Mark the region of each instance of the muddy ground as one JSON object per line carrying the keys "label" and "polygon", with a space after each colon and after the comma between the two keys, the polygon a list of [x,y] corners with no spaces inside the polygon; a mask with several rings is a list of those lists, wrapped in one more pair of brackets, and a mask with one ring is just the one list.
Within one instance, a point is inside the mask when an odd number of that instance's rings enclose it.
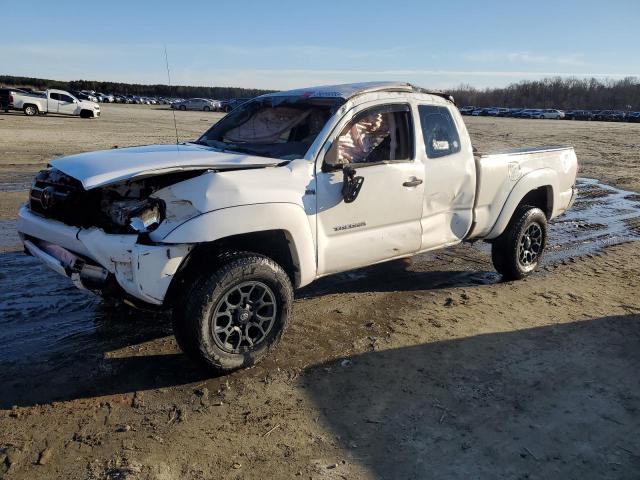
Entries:
{"label": "muddy ground", "polygon": [[[81,292],[18,251],[14,218],[34,172],[56,156],[99,148],[171,141],[175,136],[172,113],[155,107],[104,105],[102,118],[94,121],[56,117],[29,118],[16,114],[0,115],[0,422],[0,479],[228,479],[303,478],[322,479],[527,478],[638,478],[640,467],[640,255],[640,195],[640,124],[466,118],[475,144],[482,152],[512,146],[566,143],[575,145],[581,164],[580,175],[601,180],[581,180],[579,200],[573,211],[553,224],[545,267],[526,281],[503,283],[493,271],[485,245],[465,246],[324,279],[298,293],[291,326],[276,354],[259,366],[218,379],[193,365],[177,350],[167,317],[105,304]],[[180,136],[193,138],[220,115],[176,111]]]}

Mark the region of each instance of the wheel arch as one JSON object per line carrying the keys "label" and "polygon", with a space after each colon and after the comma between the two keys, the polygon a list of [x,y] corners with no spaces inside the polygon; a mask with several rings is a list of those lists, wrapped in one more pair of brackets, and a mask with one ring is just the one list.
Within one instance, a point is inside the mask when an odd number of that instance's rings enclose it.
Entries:
{"label": "wheel arch", "polygon": [[23,111],[25,111],[27,107],[35,107],[37,113],[41,112],[42,110],[38,104],[36,103],[26,102],[28,103],[23,103],[22,108]]}
{"label": "wheel arch", "polygon": [[308,218],[301,206],[286,203],[239,206],[217,210],[200,215],[184,223],[172,231],[163,239],[161,243],[197,244],[179,270],[192,268],[201,263],[193,261],[200,259],[211,259],[226,251],[250,251],[268,256],[280,264],[290,277],[295,288],[306,285],[315,279],[316,271],[315,243]]}
{"label": "wheel arch", "polygon": [[213,241],[201,243],[191,250],[174,276],[165,297],[164,302],[165,306],[172,306],[179,297],[180,292],[194,280],[207,271],[216,269],[224,259],[226,253],[247,252],[260,254],[270,258],[280,265],[289,277],[293,285],[297,285],[300,281],[299,263],[295,251],[290,246],[289,235],[283,230],[266,230],[262,231],[247,233],[223,237]]}
{"label": "wheel arch", "polygon": [[486,237],[487,241],[497,238],[506,229],[514,214],[520,206],[529,205],[539,208],[544,212],[547,220],[551,219],[554,215],[555,201],[555,193],[558,192],[558,182],[557,173],[551,169],[541,169],[530,173],[521,178],[516,184],[510,193],[492,229]]}

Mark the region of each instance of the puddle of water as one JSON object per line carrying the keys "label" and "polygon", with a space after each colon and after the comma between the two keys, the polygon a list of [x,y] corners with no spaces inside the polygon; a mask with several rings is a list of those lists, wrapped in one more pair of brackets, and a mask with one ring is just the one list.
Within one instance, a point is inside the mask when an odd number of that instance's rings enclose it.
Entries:
{"label": "puddle of water", "polygon": [[[17,252],[0,253],[0,364],[9,366],[37,360],[50,369],[62,362],[78,362],[88,355],[102,354],[101,350],[115,342],[128,343],[141,331],[159,323],[151,316],[107,307],[95,296],[75,289],[67,279],[48,270],[36,260]],[[406,291],[481,285],[499,281],[499,277],[491,267],[488,245],[480,243],[473,246],[465,245],[417,256],[409,265],[404,262],[393,262],[321,279],[299,293],[298,297],[358,291]],[[640,239],[640,195],[620,190],[591,179],[579,179],[579,195],[574,208],[550,224],[549,243],[544,262],[548,264],[597,251],[609,245]],[[1,221],[0,226],[0,244],[17,240],[14,221]],[[0,368],[0,381],[11,377],[11,368]]]}
{"label": "puddle of water", "polygon": [[30,372],[45,377],[50,373],[64,367],[71,371],[91,359],[100,359],[108,351],[128,345],[137,343],[138,337],[165,335],[170,333],[169,325],[161,316],[110,305],[95,295],[75,288],[68,279],[43,267],[39,261],[20,252],[0,253],[0,367],[0,384],[10,383],[23,380],[14,376],[23,364],[31,364]]}
{"label": "puddle of water", "polygon": [[0,220],[0,252],[4,251],[13,250],[21,250],[22,248],[21,244],[16,228],[16,220]]}
{"label": "puddle of water", "polygon": [[59,350],[71,347],[72,351],[76,351],[78,345],[68,341],[82,332],[90,332],[94,327],[95,307],[99,300],[70,286],[67,279],[43,268],[38,260],[18,252],[0,254],[0,283],[1,287],[0,302],[0,360],[3,364],[29,360],[40,356],[45,352],[49,355]]}
{"label": "puddle of water", "polygon": [[596,180],[580,178],[577,183],[578,195],[574,207],[565,214],[551,222],[549,230],[549,238],[548,247],[545,252],[544,263],[548,264],[599,251],[604,247],[640,239],[640,230],[632,228],[640,219],[640,195],[604,184]]}
{"label": "puddle of water", "polygon": [[31,187],[35,174],[34,172],[23,172],[5,171],[0,173],[0,192],[7,192],[28,191]]}

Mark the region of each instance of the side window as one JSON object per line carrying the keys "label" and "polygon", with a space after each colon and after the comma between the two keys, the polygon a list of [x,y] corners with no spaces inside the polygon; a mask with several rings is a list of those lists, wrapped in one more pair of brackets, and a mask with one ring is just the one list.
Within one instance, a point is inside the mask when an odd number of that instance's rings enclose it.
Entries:
{"label": "side window", "polygon": [[390,105],[364,111],[355,116],[347,126],[343,129],[331,150],[326,162],[330,165],[343,165],[351,163],[374,163],[386,161],[394,161],[409,160],[413,158],[413,131],[411,127],[411,113],[408,105]]}
{"label": "side window", "polygon": [[66,95],[60,94],[60,99],[61,101],[70,103],[74,101],[73,100],[70,96]]}
{"label": "side window", "polygon": [[55,100],[60,100],[60,95],[57,93],[50,93],[50,99]]}
{"label": "side window", "polygon": [[452,154],[459,152],[461,148],[459,136],[455,123],[449,111],[446,107],[427,105],[420,105],[418,108],[427,155],[430,158],[437,158]]}

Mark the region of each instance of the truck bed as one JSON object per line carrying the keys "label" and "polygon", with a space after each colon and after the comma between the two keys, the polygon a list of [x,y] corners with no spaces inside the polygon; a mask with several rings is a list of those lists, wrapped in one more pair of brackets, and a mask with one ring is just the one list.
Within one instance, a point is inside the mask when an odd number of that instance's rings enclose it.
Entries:
{"label": "truck bed", "polygon": [[[521,185],[530,191],[532,183],[543,194],[553,196],[552,208],[546,214],[549,219],[563,213],[570,205],[573,194],[574,181],[577,171],[577,161],[574,149],[570,146],[546,146],[533,148],[520,148],[495,152],[483,155],[475,156],[477,179],[474,213],[474,226],[466,239],[470,240],[479,238],[490,239],[497,237],[506,227],[504,212],[515,206],[509,205],[510,200],[517,197]],[[522,199],[524,194],[517,198]]]}

